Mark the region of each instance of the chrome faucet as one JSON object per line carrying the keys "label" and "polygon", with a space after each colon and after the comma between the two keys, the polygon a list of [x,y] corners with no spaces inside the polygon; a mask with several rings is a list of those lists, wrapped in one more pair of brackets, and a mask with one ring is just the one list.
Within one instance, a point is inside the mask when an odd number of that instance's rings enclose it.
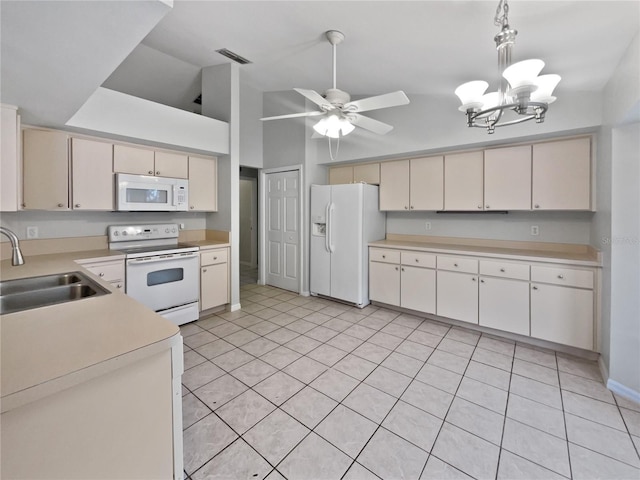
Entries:
{"label": "chrome faucet", "polygon": [[4,227],[0,227],[0,232],[8,237],[11,243],[12,247],[12,266],[24,265],[25,261],[19,246],[19,240],[16,234],[10,230]]}

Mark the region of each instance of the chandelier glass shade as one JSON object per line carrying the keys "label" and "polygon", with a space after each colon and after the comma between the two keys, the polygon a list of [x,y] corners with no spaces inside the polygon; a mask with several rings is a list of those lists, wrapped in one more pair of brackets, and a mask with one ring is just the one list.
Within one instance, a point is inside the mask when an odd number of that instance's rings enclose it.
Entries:
{"label": "chandelier glass shade", "polygon": [[494,21],[502,30],[494,37],[498,54],[498,67],[500,74],[498,90],[485,93],[490,84],[484,81],[473,81],[462,84],[455,91],[462,104],[458,109],[467,114],[467,127],[485,128],[489,134],[494,133],[496,127],[516,124],[535,119],[537,123],[543,123],[549,104],[557,100],[552,94],[561,77],[555,74],[539,75],[545,64],[541,59],[531,59],[511,64],[511,53],[517,32],[508,25],[508,0],[500,0]]}

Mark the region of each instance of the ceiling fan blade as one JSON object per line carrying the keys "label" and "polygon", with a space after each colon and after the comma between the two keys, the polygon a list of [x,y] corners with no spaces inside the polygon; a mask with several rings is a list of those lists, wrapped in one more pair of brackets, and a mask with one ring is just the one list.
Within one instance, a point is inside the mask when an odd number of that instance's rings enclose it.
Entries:
{"label": "ceiling fan blade", "polygon": [[294,88],[294,90],[302,95],[312,102],[316,104],[322,108],[328,110],[335,108],[323,97],[318,93],[316,91],[297,88]]}
{"label": "ceiling fan blade", "polygon": [[352,114],[349,114],[348,117],[352,124],[358,127],[363,128],[379,135],[383,135],[389,132],[393,129],[393,126],[356,113]]}
{"label": "ceiling fan blade", "polygon": [[409,99],[403,91],[397,91],[391,93],[375,96],[353,101],[345,104],[342,111],[361,112],[403,105],[410,103]]}
{"label": "ceiling fan blade", "polygon": [[316,116],[325,114],[325,112],[321,111],[314,111],[310,112],[306,112],[290,114],[276,116],[268,117],[261,118],[260,120],[264,121],[278,119],[294,118],[299,117],[303,117]]}

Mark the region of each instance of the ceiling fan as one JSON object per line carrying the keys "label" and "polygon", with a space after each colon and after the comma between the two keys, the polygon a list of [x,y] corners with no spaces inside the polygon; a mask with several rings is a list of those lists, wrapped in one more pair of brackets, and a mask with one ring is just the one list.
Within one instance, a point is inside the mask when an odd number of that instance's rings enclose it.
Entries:
{"label": "ceiling fan", "polygon": [[350,101],[350,95],[346,92],[336,88],[336,46],[346,38],[342,32],[335,30],[329,30],[325,34],[333,49],[333,88],[326,90],[322,96],[315,91],[297,88],[293,89],[318,106],[320,110],[261,118],[262,121],[302,117],[323,116],[313,128],[320,135],[332,138],[338,138],[352,132],[356,126],[378,134],[383,135],[392,130],[393,126],[387,124],[360,114],[362,112],[404,105],[408,104],[409,100],[403,91],[399,91],[358,100]]}

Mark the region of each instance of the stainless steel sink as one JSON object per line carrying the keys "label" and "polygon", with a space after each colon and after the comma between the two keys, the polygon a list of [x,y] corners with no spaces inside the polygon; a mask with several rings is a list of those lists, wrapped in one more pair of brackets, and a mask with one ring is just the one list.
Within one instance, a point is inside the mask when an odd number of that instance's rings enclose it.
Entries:
{"label": "stainless steel sink", "polygon": [[112,293],[80,272],[70,272],[67,273],[5,281],[0,283],[0,314],[7,314],[40,307],[80,300],[86,298],[99,296]]}

